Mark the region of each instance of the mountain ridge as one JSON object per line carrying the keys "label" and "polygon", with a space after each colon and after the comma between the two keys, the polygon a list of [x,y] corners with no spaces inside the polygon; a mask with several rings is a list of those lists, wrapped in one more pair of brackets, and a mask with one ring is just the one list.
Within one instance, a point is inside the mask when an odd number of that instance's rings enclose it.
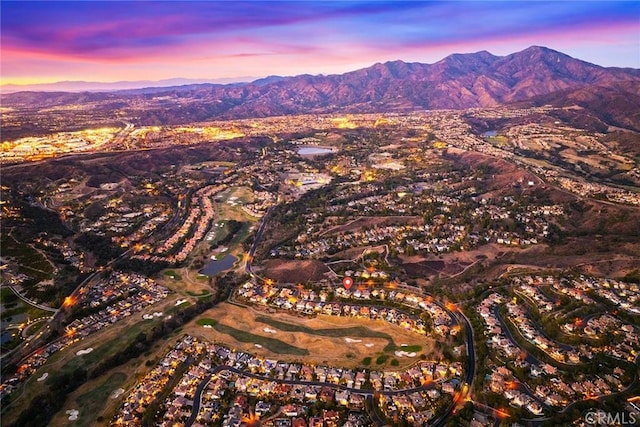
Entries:
{"label": "mountain ridge", "polygon": [[[566,104],[550,94],[570,94],[581,89],[581,106],[588,109],[589,88],[608,88],[605,92],[610,99],[621,99],[613,93],[624,93],[633,106],[640,98],[640,69],[607,68],[573,58],[563,53],[542,46],[532,46],[519,52],[497,57],[486,51],[464,54],[452,54],[432,64],[394,60],[341,74],[321,75],[304,74],[292,77],[270,76],[247,83],[226,84],[199,84],[173,87],[136,89],[115,92],[73,93],[19,92],[2,96],[4,105],[49,107],[71,103],[112,103],[119,113],[125,112],[136,118],[137,124],[175,124],[216,119],[233,119],[307,113],[364,112],[385,112],[438,109],[462,109],[478,107],[489,107],[532,100],[551,99],[558,104]],[[607,111],[606,116],[615,125],[622,122],[615,111]],[[640,129],[634,117],[631,129]],[[615,110],[615,105],[606,106]],[[144,108],[136,107],[142,103]]]}
{"label": "mountain ridge", "polygon": [[163,79],[154,81],[150,80],[127,81],[105,82],[97,82],[77,80],[68,80],[49,83],[40,83],[23,85],[15,84],[6,84],[0,85],[0,93],[5,94],[20,92],[68,92],[72,93],[87,92],[114,92],[140,89],[159,88],[191,85],[198,84],[231,84],[244,83],[255,80],[255,77],[224,78],[214,79],[199,79],[181,78],[177,78]]}

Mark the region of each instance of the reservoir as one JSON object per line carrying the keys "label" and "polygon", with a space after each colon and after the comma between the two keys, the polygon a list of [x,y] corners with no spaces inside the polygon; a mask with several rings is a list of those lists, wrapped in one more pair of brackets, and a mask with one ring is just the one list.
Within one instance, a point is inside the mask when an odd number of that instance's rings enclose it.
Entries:
{"label": "reservoir", "polygon": [[238,258],[232,255],[228,254],[223,259],[219,260],[215,260],[208,263],[200,272],[202,274],[207,276],[212,277],[218,274],[223,271],[230,269],[238,259]]}

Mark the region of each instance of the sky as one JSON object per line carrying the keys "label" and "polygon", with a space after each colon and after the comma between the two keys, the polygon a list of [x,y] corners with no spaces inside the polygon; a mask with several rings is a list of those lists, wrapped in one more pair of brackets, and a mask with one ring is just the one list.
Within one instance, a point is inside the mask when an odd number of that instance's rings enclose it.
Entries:
{"label": "sky", "polygon": [[2,84],[28,84],[75,80],[103,82],[168,79],[173,78],[246,80],[270,75],[325,74],[341,73],[392,60],[433,63],[452,53],[466,53],[486,50],[497,55],[511,54],[533,45],[545,46],[598,65],[640,68],[640,2],[636,1],[509,1],[501,2],[467,1],[426,2],[414,1],[333,1],[325,2],[231,1],[215,2],[91,1],[57,2],[12,1],[2,0],[0,6],[0,80]]}

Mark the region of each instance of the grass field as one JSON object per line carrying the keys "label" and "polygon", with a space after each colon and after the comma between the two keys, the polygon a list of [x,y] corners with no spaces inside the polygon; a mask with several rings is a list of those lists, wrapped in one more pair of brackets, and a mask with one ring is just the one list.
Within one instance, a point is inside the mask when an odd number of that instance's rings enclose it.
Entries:
{"label": "grass field", "polygon": [[[293,360],[321,364],[332,364],[345,367],[361,367],[366,365],[365,360],[370,364],[382,355],[387,355],[386,364],[377,367],[388,366],[388,362],[395,356],[394,351],[421,348],[415,358],[407,357],[398,357],[400,366],[408,366],[415,362],[421,354],[431,354],[434,350],[434,341],[426,337],[415,334],[383,321],[373,321],[365,319],[335,317],[322,315],[314,318],[299,317],[284,313],[273,314],[227,303],[222,303],[204,313],[199,321],[193,322],[184,327],[184,332],[265,357],[273,357],[283,360]],[[269,341],[274,339],[287,345],[308,351],[306,355],[287,353],[280,353],[284,347],[276,347],[275,352],[269,349]],[[203,328],[208,324],[212,328]]]}
{"label": "grass field", "polygon": [[182,280],[182,277],[174,270],[166,270],[164,273],[164,275],[171,279],[176,280]]}
{"label": "grass field", "polygon": [[[54,378],[66,373],[71,373],[77,368],[91,369],[96,363],[116,353],[134,340],[139,333],[145,333],[162,321],[158,320],[141,320],[142,313],[138,313],[130,317],[88,337],[52,355],[44,366],[39,368],[12,396],[12,401],[8,407],[3,408],[2,425],[11,423],[28,404],[34,397],[48,389],[48,384]],[[166,301],[152,306],[145,311],[164,311],[175,304],[176,296],[169,297]],[[94,349],[91,353],[81,356],[76,355],[76,351],[90,348]],[[38,383],[37,378],[41,377],[45,372],[50,376],[44,381]],[[65,409],[75,408],[82,411],[81,407],[72,406]],[[68,419],[66,424],[62,423],[58,425],[68,425]]]}
{"label": "grass field", "polygon": [[[105,378],[101,378],[88,390],[81,394],[75,399],[69,403],[70,409],[75,409],[79,410],[79,417],[72,425],[79,427],[89,427],[95,425],[98,414],[102,413],[105,407],[109,404],[111,394],[117,389],[123,386],[129,376],[123,372],[113,372]],[[57,414],[51,425],[69,425],[69,420],[65,413],[67,409],[65,408]]]}
{"label": "grass field", "polygon": [[385,333],[372,330],[363,326],[347,327],[338,329],[334,328],[315,329],[293,324],[285,323],[266,316],[258,316],[254,319],[258,322],[267,324],[282,331],[293,332],[300,332],[308,334],[330,337],[339,337],[344,338],[348,337],[369,338],[382,338],[388,341],[389,344],[382,350],[387,351],[392,351],[397,348],[391,336]]}
{"label": "grass field", "polygon": [[[94,342],[90,344],[83,341],[71,347],[70,351],[62,351],[53,355],[50,359],[51,364],[59,363],[57,368],[50,371],[50,375],[46,382],[49,383],[59,376],[72,373],[76,368],[91,368],[101,361],[110,357],[115,354],[131,342],[134,341],[138,334],[148,331],[152,326],[161,322],[157,320],[143,320],[138,323],[120,331],[116,346],[113,341],[102,343],[98,342]],[[90,353],[80,356],[76,356],[76,351],[89,348],[94,348]]]}
{"label": "grass field", "polygon": [[402,346],[394,348],[397,350],[401,350],[407,352],[418,352],[422,351],[422,346],[418,345],[405,345],[407,346]]}
{"label": "grass field", "polygon": [[286,343],[280,340],[273,338],[258,335],[245,331],[234,328],[207,318],[202,318],[197,321],[198,324],[203,326],[208,325],[219,332],[232,336],[237,340],[244,343],[252,343],[260,345],[264,348],[276,354],[287,354],[299,356],[309,355],[309,351]]}
{"label": "grass field", "polygon": [[211,294],[210,292],[206,290],[202,290],[200,293],[196,293],[189,291],[185,292],[189,295],[195,297],[201,297],[210,296]]}

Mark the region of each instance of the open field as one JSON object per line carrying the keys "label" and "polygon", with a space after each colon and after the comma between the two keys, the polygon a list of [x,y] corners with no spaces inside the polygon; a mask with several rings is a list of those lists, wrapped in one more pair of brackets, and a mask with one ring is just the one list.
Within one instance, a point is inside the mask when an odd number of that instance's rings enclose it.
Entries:
{"label": "open field", "polygon": [[322,262],[315,260],[294,260],[279,259],[275,260],[266,260],[263,264],[260,275],[271,278],[279,282],[302,283],[326,279],[327,275],[330,271],[328,267]]}
{"label": "open field", "polygon": [[[78,419],[73,424],[74,426],[81,427],[87,427],[95,425],[98,417],[103,411],[106,406],[113,402],[119,402],[120,397],[113,399],[112,396],[115,391],[122,387],[130,376],[120,371],[116,371],[91,382],[86,383],[73,394],[78,396],[70,398],[64,408],[57,413],[50,424],[52,426],[62,426],[69,425],[67,410],[75,409],[79,411]],[[106,419],[105,422],[110,420]]]}
{"label": "open field", "polygon": [[356,231],[366,227],[372,228],[375,227],[380,227],[392,225],[420,225],[424,222],[422,218],[417,216],[385,216],[383,217],[359,217],[345,224],[329,228],[321,233],[319,234],[322,236],[328,236],[340,233]]}
{"label": "open field", "polygon": [[[370,357],[375,358],[387,354],[389,361],[395,357],[394,351],[401,348],[404,343],[414,350],[420,348],[415,358],[399,357],[400,366],[410,365],[422,354],[430,355],[434,350],[433,340],[407,331],[397,326],[381,321],[320,315],[314,318],[299,317],[283,313],[273,314],[227,303],[223,303],[204,313],[199,321],[192,322],[184,327],[185,333],[201,336],[209,340],[229,345],[237,349],[273,358],[352,367],[362,366],[363,359]],[[269,340],[276,340],[289,346],[308,351],[308,355],[302,355],[297,351],[280,353],[285,347]],[[269,345],[276,345],[276,351],[269,350]],[[204,323],[212,326],[205,329]]]}
{"label": "open field", "polygon": [[451,278],[461,274],[467,270],[478,264],[500,259],[508,254],[524,254],[540,249],[536,247],[524,248],[499,246],[498,244],[490,243],[469,251],[461,252],[455,252],[437,255],[433,254],[408,256],[402,254],[399,258],[403,262],[402,267],[410,276],[417,277],[416,282],[421,285],[428,285],[432,279],[437,277],[446,278]]}

